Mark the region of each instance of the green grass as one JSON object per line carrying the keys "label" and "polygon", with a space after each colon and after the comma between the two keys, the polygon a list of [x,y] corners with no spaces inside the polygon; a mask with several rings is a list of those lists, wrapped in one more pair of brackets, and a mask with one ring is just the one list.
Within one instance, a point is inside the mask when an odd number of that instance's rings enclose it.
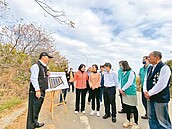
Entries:
{"label": "green grass", "polygon": [[13,98],[9,100],[8,100],[0,105],[0,110],[1,114],[3,111],[11,109],[17,105],[21,104],[23,101],[21,99],[17,98]]}

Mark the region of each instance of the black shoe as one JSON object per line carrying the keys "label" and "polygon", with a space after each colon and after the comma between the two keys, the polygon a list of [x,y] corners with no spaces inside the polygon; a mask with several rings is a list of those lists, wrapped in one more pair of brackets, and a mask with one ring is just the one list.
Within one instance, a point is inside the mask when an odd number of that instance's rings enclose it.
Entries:
{"label": "black shoe", "polygon": [[[63,104],[63,101],[60,101],[59,104]],[[68,102],[64,101],[65,104]]]}
{"label": "black shoe", "polygon": [[111,116],[106,114],[101,118],[106,119]]}
{"label": "black shoe", "polygon": [[39,128],[45,125],[43,124],[45,123],[37,123],[35,126],[35,128]]}
{"label": "black shoe", "polygon": [[118,113],[125,113],[124,109],[120,110],[122,111],[118,111]]}
{"label": "black shoe", "polygon": [[148,116],[146,114],[145,116],[141,116],[142,119],[148,119]]}
{"label": "black shoe", "polygon": [[116,121],[116,117],[112,117],[112,122],[115,123]]}

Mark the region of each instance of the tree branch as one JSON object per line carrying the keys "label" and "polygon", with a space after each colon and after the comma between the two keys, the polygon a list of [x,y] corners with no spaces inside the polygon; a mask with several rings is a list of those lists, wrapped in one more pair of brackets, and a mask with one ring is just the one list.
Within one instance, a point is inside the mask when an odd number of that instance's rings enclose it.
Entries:
{"label": "tree branch", "polygon": [[[63,24],[63,23],[69,26],[70,27],[74,28],[75,27],[75,23],[68,19],[67,16],[66,16],[64,11],[63,10],[61,11],[57,11],[53,9],[44,2],[43,2],[39,0],[35,0],[35,1],[44,11],[55,19],[58,23]],[[64,18],[64,20],[61,19]]]}

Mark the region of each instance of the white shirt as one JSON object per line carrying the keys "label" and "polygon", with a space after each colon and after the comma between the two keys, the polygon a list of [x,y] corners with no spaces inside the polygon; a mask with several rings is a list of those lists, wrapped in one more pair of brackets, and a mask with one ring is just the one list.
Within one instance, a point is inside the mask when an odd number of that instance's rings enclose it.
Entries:
{"label": "white shirt", "polygon": [[[33,65],[32,65],[30,69],[31,74],[30,79],[30,80],[32,84],[35,89],[35,91],[36,91],[40,90],[38,81],[39,71],[39,67],[37,63]],[[42,65],[46,66],[46,64],[45,64],[40,60],[39,60],[42,64]]]}
{"label": "white shirt", "polygon": [[107,87],[112,87],[113,86],[118,87],[118,80],[117,75],[114,71],[110,70],[109,72],[105,71],[107,72],[104,72],[104,86]]}
{"label": "white shirt", "polygon": [[158,64],[152,65],[153,69],[152,67],[152,73],[153,73],[157,65]]}
{"label": "white shirt", "polygon": [[[131,71],[127,82],[123,87],[122,90],[124,91],[132,85],[135,77],[135,75],[133,71]],[[121,83],[119,83],[119,89],[121,89]],[[126,74],[126,72],[123,73]]]}
{"label": "white shirt", "polygon": [[[152,96],[157,94],[163,90],[167,85],[170,77],[171,76],[171,72],[170,68],[166,65],[165,65],[161,68],[160,72],[159,79],[158,81],[153,88],[148,91],[149,96]],[[147,90],[146,81],[147,83],[147,76],[145,76],[145,80],[143,88],[143,91],[146,92]]]}

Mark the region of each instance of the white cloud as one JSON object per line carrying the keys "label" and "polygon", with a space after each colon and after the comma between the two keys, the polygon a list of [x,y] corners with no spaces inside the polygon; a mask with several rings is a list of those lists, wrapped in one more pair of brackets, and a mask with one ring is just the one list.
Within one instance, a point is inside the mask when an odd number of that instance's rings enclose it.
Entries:
{"label": "white cloud", "polygon": [[82,42],[72,39],[71,39],[67,37],[61,36],[57,34],[53,34],[53,36],[57,41],[58,43],[66,45],[70,47],[77,48],[87,48],[88,46],[86,43]]}
{"label": "white cloud", "polygon": [[144,55],[148,55],[151,51],[156,50],[160,50],[163,55],[163,61],[167,60],[172,59],[172,54],[169,53],[172,51],[172,5],[172,0],[158,0],[154,1],[144,0],[135,1],[131,0],[126,1],[116,0],[98,0],[86,1],[74,0],[76,1],[68,0],[69,1],[52,0],[51,4],[54,9],[61,10],[65,10],[66,14],[68,18],[73,20],[76,24],[76,28],[72,29],[65,26],[61,25],[56,22],[49,16],[37,5],[35,1],[25,0],[8,0],[12,12],[16,18],[24,18],[24,21],[37,23],[41,25],[48,30],[52,32],[57,41],[57,49],[64,55],[68,58],[70,62],[70,66],[75,68],[75,71],[81,62],[87,64],[87,59],[83,56],[87,56],[88,58],[89,65],[94,64],[92,63],[102,64],[106,62],[111,62],[116,70],[118,69],[118,62],[123,59],[128,60],[133,69],[138,73],[138,69],[142,66],[141,60]]}

